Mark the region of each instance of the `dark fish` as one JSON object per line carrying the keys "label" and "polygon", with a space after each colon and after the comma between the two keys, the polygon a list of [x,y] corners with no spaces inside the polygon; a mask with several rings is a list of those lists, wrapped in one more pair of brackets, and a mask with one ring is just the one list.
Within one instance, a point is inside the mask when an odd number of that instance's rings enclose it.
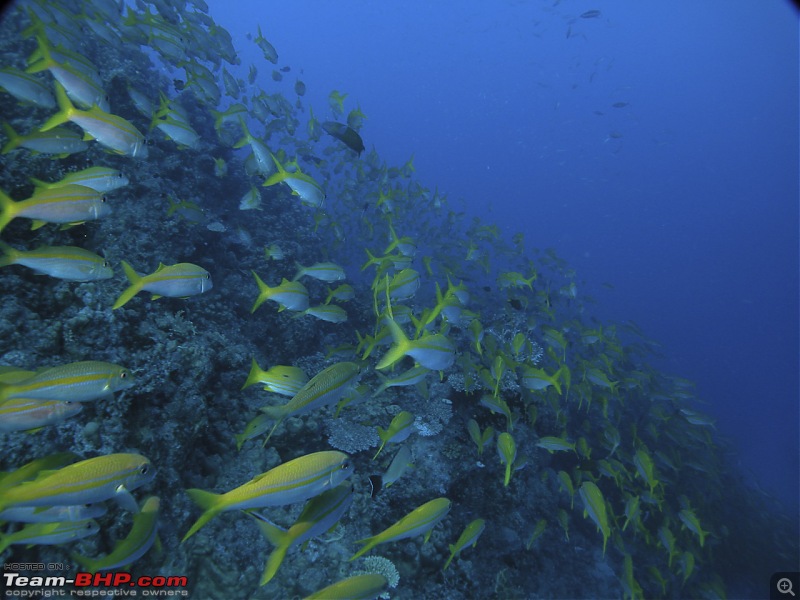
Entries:
{"label": "dark fish", "polygon": [[627,102],[614,102],[616,103],[612,104],[612,107],[617,108],[623,108],[628,106],[630,104]]}
{"label": "dark fish", "polygon": [[283,76],[280,71],[274,70],[272,72],[272,79],[275,81],[282,81],[283,77]]}
{"label": "dark fish", "polygon": [[333,121],[327,121],[322,124],[323,129],[332,136],[338,139],[359,155],[366,149],[359,134],[349,126]]}
{"label": "dark fish", "polygon": [[295,91],[298,96],[302,96],[305,94],[306,90],[306,86],[303,81],[297,80],[294,87]]}
{"label": "dark fish", "polygon": [[285,73],[286,72],[290,72],[291,68],[290,66],[284,66],[283,68],[282,66],[280,70]]}
{"label": "dark fish", "polygon": [[580,17],[585,19],[592,18],[596,18],[600,16],[602,11],[594,9],[585,12],[580,15]]}
{"label": "dark fish", "polygon": [[523,309],[523,305],[521,301],[517,298],[513,298],[508,301],[512,308],[516,310],[521,310]]}
{"label": "dark fish", "polygon": [[173,82],[174,87],[176,91],[182,91],[185,87],[185,82],[181,80],[177,79],[174,79]]}

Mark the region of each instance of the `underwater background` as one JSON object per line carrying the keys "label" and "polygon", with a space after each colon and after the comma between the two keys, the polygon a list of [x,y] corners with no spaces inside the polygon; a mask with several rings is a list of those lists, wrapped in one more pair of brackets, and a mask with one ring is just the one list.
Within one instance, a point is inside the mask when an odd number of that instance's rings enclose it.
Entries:
{"label": "underwater background", "polygon": [[[798,15],[788,2],[724,2],[651,4],[562,2],[457,3],[272,2],[102,2],[18,2],[4,9],[0,30],[1,67],[29,72],[53,97],[36,104],[19,97],[9,71],[0,80],[3,129],[0,187],[14,202],[42,196],[30,178],[52,182],[91,166],[118,168],[130,183],[106,193],[111,213],[96,220],[64,219],[33,229],[24,214],[2,225],[0,344],[0,469],[9,473],[40,458],[72,451],[73,462],[127,451],[145,455],[157,473],[134,497],[159,496],[159,545],[131,564],[133,574],[187,575],[192,598],[299,598],[360,571],[384,572],[392,598],[764,597],[772,572],[798,569],[798,406]],[[227,492],[291,459],[334,449],[351,455],[349,510],[304,546],[290,549],[269,583],[259,581],[273,547],[254,519],[238,512],[219,516],[181,544],[202,511],[187,488]],[[113,395],[81,402],[81,412],[33,432],[16,430],[10,412],[15,384],[24,392],[37,371],[81,361],[103,361],[128,368],[136,380]],[[56,78],[81,111],[78,88],[87,83],[108,106],[93,116],[113,131],[75,152],[30,152],[28,137],[64,109]],[[4,562],[75,562],[74,555],[102,557],[131,532],[132,514],[110,500],[95,536],[4,550]],[[78,282],[48,277],[19,264],[18,252],[65,245],[101,253],[115,274]],[[130,283],[121,261],[140,274],[186,262],[209,274],[213,289],[137,295],[112,309]],[[366,557],[349,560],[363,542],[435,498],[448,498],[448,507],[417,535],[389,539]],[[356,363],[360,372],[324,386],[316,405],[273,418],[303,385],[325,369]],[[296,522],[303,502],[264,507],[263,517],[285,529]],[[456,541],[475,519],[485,520],[474,547]],[[125,146],[122,123],[106,116],[121,117],[147,141]],[[291,297],[260,288],[255,275],[272,289],[301,275]],[[389,487],[377,485],[398,475],[388,463],[400,453],[409,467]],[[2,526],[5,540],[24,529],[11,519]],[[414,418],[396,433],[390,424],[406,411]],[[381,429],[396,434],[376,457]],[[0,509],[14,492],[0,478]],[[64,130],[85,132],[75,112]],[[265,372],[250,378],[253,358]]]}

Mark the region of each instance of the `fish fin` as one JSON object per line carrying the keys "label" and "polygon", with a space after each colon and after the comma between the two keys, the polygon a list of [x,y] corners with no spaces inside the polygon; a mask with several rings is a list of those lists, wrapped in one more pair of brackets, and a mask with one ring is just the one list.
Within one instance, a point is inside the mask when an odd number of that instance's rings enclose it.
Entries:
{"label": "fish fin", "polygon": [[0,240],[0,250],[3,254],[0,258],[0,267],[2,267],[10,265],[15,264],[15,253],[18,253],[18,251],[9,245],[4,242]]}
{"label": "fish fin", "polygon": [[152,300],[156,300],[162,297],[164,297],[163,296],[156,294],[152,294],[151,299]]}
{"label": "fish fin", "polygon": [[23,138],[14,130],[8,122],[4,121],[2,123],[2,127],[4,134],[10,139],[2,148],[1,153],[6,154],[17,148],[23,142]]}
{"label": "fish fin", "polygon": [[253,356],[251,363],[251,367],[247,379],[245,383],[241,389],[243,390],[250,386],[255,384],[260,383],[260,378],[263,372],[263,371],[258,364],[255,358]]}
{"label": "fish fin", "polygon": [[50,130],[69,121],[71,116],[76,110],[74,106],[69,99],[64,88],[57,80],[54,85],[55,86],[56,98],[60,110],[43,124],[39,129],[40,132],[45,132]]}
{"label": "fish fin", "polygon": [[214,517],[218,514],[223,511],[224,507],[221,501],[222,495],[198,489],[188,489],[187,493],[190,497],[204,512],[185,535],[182,539],[182,544]]}
{"label": "fish fin", "polygon": [[348,561],[352,561],[361,556],[370,550],[380,542],[374,537],[366,538],[362,540],[358,540],[357,543],[364,543],[364,546],[351,557]]}
{"label": "fish fin", "polygon": [[143,277],[137,274],[133,268],[124,260],[121,263],[126,276],[131,284],[119,297],[111,309],[117,309],[121,307],[133,298],[137,294],[141,291],[143,285]]}
{"label": "fish fin", "polygon": [[378,369],[384,369],[390,367],[404,357],[407,353],[411,346],[410,342],[397,323],[389,316],[387,323],[395,345],[386,353],[375,368]]}
{"label": "fish fin", "polygon": [[251,314],[255,312],[255,310],[269,298],[270,287],[262,281],[255,271],[251,271],[256,281],[257,285],[259,289],[259,294],[251,310]]}
{"label": "fish fin", "polygon": [[119,485],[115,491],[114,499],[120,507],[137,515],[140,511],[139,505],[136,500],[128,490],[123,485]]}

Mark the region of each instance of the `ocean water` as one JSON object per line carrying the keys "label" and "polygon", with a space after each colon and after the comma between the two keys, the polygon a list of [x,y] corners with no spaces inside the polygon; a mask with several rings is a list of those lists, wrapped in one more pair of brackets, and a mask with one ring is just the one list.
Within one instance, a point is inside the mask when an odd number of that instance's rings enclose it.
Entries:
{"label": "ocean water", "polygon": [[[158,475],[133,496],[159,495],[161,550],[133,561],[133,575],[186,575],[190,598],[299,598],[362,570],[400,574],[385,594],[392,598],[625,597],[764,597],[772,572],[797,569],[800,486],[798,351],[798,20],[789,2],[679,2],[663,5],[569,2],[293,2],[129,3],[123,15],[108,2],[15,3],[0,22],[4,67],[36,65],[36,46],[55,47],[56,63],[78,64],[59,45],[91,61],[113,112],[147,135],[148,157],[114,155],[95,142],[85,151],[58,158],[18,149],[0,155],[0,188],[16,201],[31,196],[30,176],[50,181],[87,166],[118,167],[132,183],[108,194],[112,215],[64,230],[53,224],[32,231],[22,216],[3,228],[0,239],[18,249],[73,244],[102,254],[116,271],[113,279],[82,283],[58,281],[14,265],[0,269],[3,302],[0,365],[31,371],[90,359],[124,365],[137,377],[132,388],[85,404],[80,414],[34,433],[3,432],[0,470],[11,471],[54,452],[75,452],[75,460],[131,451],[148,456]],[[353,503],[336,528],[289,552],[273,580],[261,587],[259,579],[272,546],[245,514],[226,512],[180,543],[202,511],[186,488],[226,492],[288,460],[335,448],[352,455]],[[290,398],[243,387],[253,357],[263,368],[292,365],[311,378],[337,362],[359,363],[358,396],[338,413],[334,396],[277,424],[262,417],[260,433],[238,445],[234,439],[266,404],[285,404]],[[355,298],[337,300],[348,320],[335,324],[267,302],[251,311],[258,292],[251,270],[272,287],[295,276],[296,264],[331,262],[343,267]],[[131,515],[110,501],[98,535],[77,542],[6,549],[5,562],[76,563],[70,552],[101,557],[130,531]],[[126,286],[123,259],[142,275],[176,263],[194,263],[211,274],[213,289],[153,300],[143,291],[118,310],[110,308]],[[389,561],[348,560],[366,539],[438,496],[450,500],[449,511],[424,545],[422,535],[389,537],[374,552]],[[405,336],[440,335],[438,349],[414,352],[391,370],[378,367],[390,344],[386,323],[387,297]],[[271,159],[254,169],[242,121],[290,173],[292,159],[306,175],[300,198],[274,179]],[[34,131],[58,110],[29,105],[3,92],[2,115],[20,134]],[[372,462],[382,429],[403,409],[414,414],[413,434]],[[377,494],[371,487],[400,447],[409,452],[416,467]],[[261,500],[263,517],[287,528],[297,519],[302,503]],[[366,146],[359,154],[321,129],[322,121],[349,122]],[[461,531],[477,517],[487,521],[480,538],[441,570]],[[433,367],[422,385],[376,389],[416,362]],[[168,139],[156,125],[184,117],[199,137],[198,143]],[[304,278],[311,306],[319,306],[340,282]],[[470,419],[496,432],[481,454],[466,429]],[[514,437],[517,457],[506,458],[495,444],[501,431]],[[420,278],[402,291],[389,282],[407,266]],[[273,65],[255,42],[258,25],[279,56]],[[129,85],[154,104],[148,115],[136,110]],[[247,189],[260,191],[256,210],[240,210]],[[530,367],[540,368],[557,384],[530,383]],[[245,108],[220,127],[219,114],[239,101]],[[265,260],[264,249],[275,244],[285,256]],[[52,91],[54,79],[46,69],[35,76]],[[327,193],[322,206],[309,206],[318,187]],[[330,92],[347,94],[338,113]],[[547,451],[548,435],[568,449]],[[429,325],[415,327],[406,311]]]}

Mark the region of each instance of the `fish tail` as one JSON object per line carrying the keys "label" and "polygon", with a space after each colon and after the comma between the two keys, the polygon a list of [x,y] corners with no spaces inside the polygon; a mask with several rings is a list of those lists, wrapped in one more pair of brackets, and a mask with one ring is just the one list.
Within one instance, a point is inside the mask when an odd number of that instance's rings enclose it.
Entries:
{"label": "fish tail", "polygon": [[125,274],[131,284],[119,297],[112,308],[115,310],[121,307],[129,301],[142,289],[143,283],[143,278],[137,274],[131,266],[125,261],[121,261]]}
{"label": "fish tail", "polygon": [[376,369],[384,369],[389,367],[404,357],[411,348],[411,343],[396,322],[391,318],[387,318],[387,323],[395,345],[386,353],[376,367]]}
{"label": "fish tail", "polygon": [[50,48],[46,36],[41,33],[35,36],[38,44],[38,50],[41,54],[41,57],[26,68],[24,72],[31,74],[50,69],[52,67],[57,65],[50,52]]}
{"label": "fish tail", "polygon": [[0,250],[3,254],[0,258],[0,267],[2,267],[14,264],[17,257],[16,255],[17,251],[12,247],[4,242],[0,241]]}
{"label": "fish tail", "polygon": [[59,82],[55,82],[55,89],[58,106],[60,110],[40,127],[38,131],[45,132],[69,121],[70,117],[76,109],[67,96],[65,89]]}
{"label": "fish tail", "polygon": [[234,434],[234,438],[236,442],[237,450],[240,451],[242,446],[247,439],[247,438],[246,434],[242,433],[240,434]]}
{"label": "fish tail", "polygon": [[357,543],[365,543],[365,545],[350,558],[349,561],[352,561],[361,556],[373,548],[379,542],[374,538],[365,538],[367,539],[357,541]]}
{"label": "fish tail", "polygon": [[239,115],[239,121],[243,131],[243,137],[233,145],[233,148],[238,149],[243,147],[248,144],[251,137],[252,137],[246,124],[243,118]]}
{"label": "fish tail", "polygon": [[450,543],[449,548],[449,549],[451,553],[449,557],[444,565],[442,569],[443,572],[446,571],[454,557],[455,557],[456,552],[454,551],[456,550],[455,545],[451,544]]}
{"label": "fish tail", "polygon": [[297,270],[297,272],[293,278],[292,281],[297,281],[302,277],[305,267],[299,263],[300,262],[295,261],[295,267]]}
{"label": "fish tail", "polygon": [[255,384],[260,383],[260,378],[264,372],[259,366],[255,358],[253,356],[251,364],[251,368],[245,383],[241,389],[243,390],[250,386]]}
{"label": "fish tail", "polygon": [[8,122],[4,121],[2,123],[2,127],[4,134],[10,139],[2,148],[1,153],[6,154],[17,148],[22,143],[23,139],[12,127]]}
{"label": "fish tail", "polygon": [[251,314],[255,312],[255,310],[269,298],[269,293],[272,289],[266,284],[265,284],[255,272],[256,271],[251,271],[255,279],[259,289],[259,295],[256,300],[251,310]]}
{"label": "fish tail", "polygon": [[16,211],[15,208],[16,204],[4,191],[0,190],[0,232],[14,219]]}
{"label": "fish tail", "polygon": [[204,512],[182,539],[182,544],[214,517],[218,514],[223,511],[224,506],[222,506],[221,501],[222,495],[213,493],[198,489],[188,489],[187,492],[190,497]]}
{"label": "fish tail", "polygon": [[264,572],[260,581],[260,586],[264,586],[274,577],[283,561],[289,546],[285,543],[282,545],[277,546],[270,555],[266,564]]}

